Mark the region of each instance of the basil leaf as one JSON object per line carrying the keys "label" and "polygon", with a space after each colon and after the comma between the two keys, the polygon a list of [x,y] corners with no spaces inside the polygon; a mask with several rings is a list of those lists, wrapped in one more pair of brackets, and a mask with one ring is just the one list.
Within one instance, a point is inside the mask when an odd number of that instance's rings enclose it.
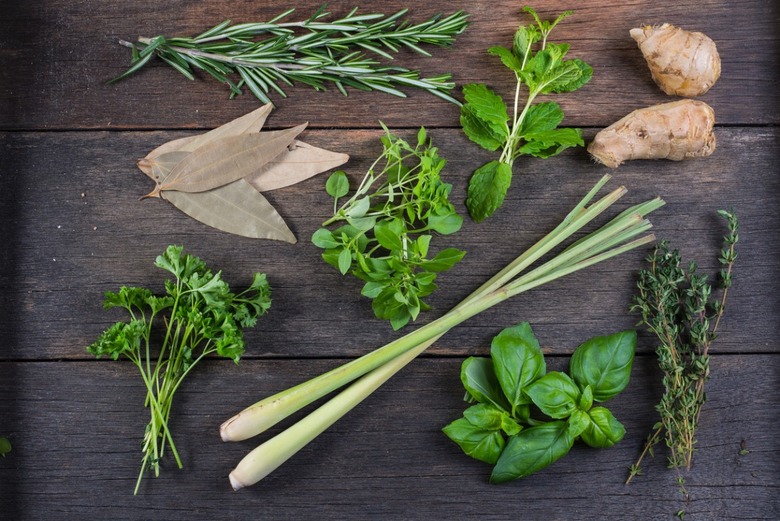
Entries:
{"label": "basil leaf", "polygon": [[352,264],[352,255],[349,249],[344,248],[340,252],[338,256],[338,268],[342,275],[345,275],[349,270]]}
{"label": "basil leaf", "polygon": [[575,410],[567,420],[569,434],[573,439],[581,435],[591,423],[588,413],[581,410]]}
{"label": "basil leaf", "polygon": [[488,359],[484,358],[470,357],[463,362],[461,370],[461,380],[466,390],[473,398],[482,403],[491,404],[507,412],[510,408],[502,391],[494,372],[492,362]]}
{"label": "basil leaf", "polygon": [[495,373],[503,391],[514,409],[519,405],[530,403],[530,399],[523,392],[531,383],[543,376],[546,371],[546,366],[542,351],[529,323],[525,322],[516,326],[504,329],[493,340],[491,346],[491,356]]}
{"label": "basil leaf", "polygon": [[491,151],[495,151],[501,147],[507,137],[507,131],[497,131],[488,123],[479,118],[471,105],[466,104],[461,107],[460,123],[464,132],[470,140],[485,149]]}
{"label": "basil leaf", "polygon": [[488,430],[500,430],[502,425],[502,418],[506,413],[495,407],[489,404],[481,403],[470,407],[464,411],[463,416],[473,425]]}
{"label": "basil leaf", "polygon": [[465,254],[465,252],[454,248],[448,248],[441,251],[432,259],[420,263],[420,267],[431,272],[439,272],[448,270],[461,260]]}
{"label": "basil leaf", "polygon": [[593,399],[598,402],[606,401],[621,392],[628,384],[636,346],[637,336],[635,330],[628,330],[610,335],[595,337],[587,341],[577,348],[570,361],[570,372],[574,380],[581,389],[590,384],[593,392]]}
{"label": "basil leaf", "polygon": [[314,245],[320,248],[326,249],[338,247],[341,243],[336,240],[333,235],[330,231],[324,228],[319,228],[313,235],[311,240]]}
{"label": "basil leaf", "polygon": [[382,220],[376,223],[374,230],[374,234],[379,243],[388,250],[403,250],[403,242],[401,236],[405,230],[404,222],[400,219],[396,218],[391,220]]}
{"label": "basil leaf", "polygon": [[476,170],[470,180],[466,205],[473,220],[479,223],[501,206],[511,183],[512,173],[511,166],[505,163],[493,160]]}
{"label": "basil leaf", "polygon": [[545,414],[556,419],[562,419],[572,414],[577,408],[581,393],[579,389],[569,376],[564,373],[553,371],[532,383],[525,391],[539,409]]}
{"label": "basil leaf", "polygon": [[435,231],[443,235],[448,235],[457,232],[461,227],[463,222],[463,218],[455,212],[451,212],[443,215],[430,215],[428,222],[427,229]]}
{"label": "basil leaf", "polygon": [[462,89],[465,100],[471,107],[475,115],[484,121],[488,123],[493,130],[500,135],[508,136],[508,127],[507,123],[509,119],[506,106],[502,98],[483,84],[467,84]]}
{"label": "basil leaf", "polygon": [[466,454],[478,460],[491,464],[495,464],[505,447],[505,441],[500,431],[489,431],[473,425],[464,418],[459,418],[442,429],[444,434],[461,447]]}
{"label": "basil leaf", "polygon": [[582,394],[580,399],[578,405],[579,410],[586,412],[592,408],[593,402],[593,393],[592,389],[590,385],[586,385],[584,389],[582,390]]}
{"label": "basil leaf", "polygon": [[589,425],[581,434],[581,439],[590,446],[596,448],[607,448],[612,446],[623,438],[625,434],[625,428],[612,414],[606,407],[595,407],[587,413],[590,419]]}
{"label": "basil leaf", "polygon": [[511,437],[493,469],[490,479],[490,483],[500,483],[527,476],[548,466],[562,457],[570,450],[575,439],[570,436],[567,423],[562,421],[556,421],[522,430],[517,436]]}
{"label": "basil leaf", "polygon": [[346,195],[349,191],[349,184],[348,179],[344,171],[335,171],[328,179],[326,183],[326,192],[334,198],[337,199]]}

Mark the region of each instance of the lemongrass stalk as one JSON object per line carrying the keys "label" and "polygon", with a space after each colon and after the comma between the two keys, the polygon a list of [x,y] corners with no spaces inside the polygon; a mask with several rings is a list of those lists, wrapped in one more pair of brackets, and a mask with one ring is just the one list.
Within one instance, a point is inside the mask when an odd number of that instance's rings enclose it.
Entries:
{"label": "lemongrass stalk", "polygon": [[[449,313],[425,326],[370,353],[310,380],[258,402],[223,423],[220,430],[223,441],[240,441],[258,434],[305,406],[426,341],[437,338],[456,325],[470,317],[507,298],[506,292],[496,291],[534,262],[586,225],[620,198],[626,191],[621,186],[586,209],[586,205],[610,177],[605,176],[567,216],[559,226],[477,290]],[[616,224],[614,219],[608,225],[584,238],[592,240],[594,236],[606,238],[606,233]],[[581,239],[578,249],[568,248],[569,252],[579,252],[580,257],[572,257],[573,261],[581,262],[585,241]],[[552,270],[551,260],[536,271],[536,276],[540,276]],[[643,206],[645,214],[663,203],[658,199],[656,204]],[[622,215],[626,218],[630,213],[626,210]]]}
{"label": "lemongrass stalk", "polygon": [[366,398],[436,340],[432,339],[415,347],[365,375],[322,406],[286,430],[265,442],[245,456],[229,476],[230,482],[235,491],[256,483],[275,470],[306,445]]}
{"label": "lemongrass stalk", "polygon": [[[263,443],[245,456],[229,476],[232,487],[236,490],[255,484],[271,473],[356,406],[431,345],[443,335],[439,335],[403,353],[359,379],[326,403],[292,426]],[[642,245],[654,242],[655,238],[650,235],[555,270],[545,276],[532,278],[530,281],[520,284],[520,279],[488,294],[482,296],[481,300],[493,300],[502,301],[556,279],[619,255]]]}

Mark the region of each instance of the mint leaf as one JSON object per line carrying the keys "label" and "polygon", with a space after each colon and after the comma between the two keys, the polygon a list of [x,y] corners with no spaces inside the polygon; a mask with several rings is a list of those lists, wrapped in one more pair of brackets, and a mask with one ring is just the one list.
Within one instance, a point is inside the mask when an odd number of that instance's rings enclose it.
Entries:
{"label": "mint leaf", "polygon": [[567,83],[562,82],[550,87],[549,92],[556,93],[571,92],[578,89],[586,84],[591,79],[593,72],[593,68],[580,59],[574,59],[564,62],[568,64],[570,63],[577,67],[580,72],[578,77]]}
{"label": "mint leaf", "polygon": [[584,145],[582,134],[580,129],[565,128],[561,129],[557,129],[531,134],[525,137],[530,140],[518,149],[521,155],[531,155],[536,157],[545,158],[551,157],[559,154],[567,148]]}
{"label": "mint leaf", "polygon": [[483,84],[467,84],[462,89],[466,102],[471,105],[474,114],[484,121],[488,123],[493,130],[500,135],[508,135],[507,123],[509,119],[507,112],[507,108],[501,97]]}
{"label": "mint leaf", "polygon": [[537,76],[539,84],[538,89],[542,94],[545,94],[562,91],[570,85],[576,84],[582,75],[580,67],[574,61],[570,60],[556,65],[545,71],[541,76]]}
{"label": "mint leaf", "polygon": [[522,69],[522,62],[511,50],[501,46],[495,46],[488,49],[488,53],[499,57],[504,65],[511,70],[515,72],[520,72]]}
{"label": "mint leaf", "polygon": [[527,59],[531,53],[532,46],[541,38],[541,34],[535,26],[520,26],[515,33],[513,40],[513,53],[521,63],[528,60]]}
{"label": "mint leaf", "polygon": [[474,221],[480,222],[490,215],[501,206],[511,182],[512,173],[511,166],[505,163],[494,160],[484,165],[475,171],[469,182],[468,195],[466,202],[469,213]]}
{"label": "mint leaf", "polygon": [[559,104],[555,102],[544,102],[530,106],[520,127],[520,136],[527,140],[532,139],[526,136],[555,129],[564,119],[564,114]]}
{"label": "mint leaf", "polygon": [[479,118],[471,105],[466,104],[461,107],[461,111],[460,122],[464,132],[470,140],[485,149],[490,151],[494,151],[501,147],[507,137],[506,129],[502,129],[501,132],[497,132],[491,124]]}

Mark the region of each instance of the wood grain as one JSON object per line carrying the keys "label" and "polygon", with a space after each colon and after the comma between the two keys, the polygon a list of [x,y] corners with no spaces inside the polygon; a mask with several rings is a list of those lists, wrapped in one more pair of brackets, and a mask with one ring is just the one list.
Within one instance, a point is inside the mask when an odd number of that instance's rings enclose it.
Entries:
{"label": "wood grain", "polygon": [[[249,336],[249,357],[356,356],[382,344],[393,333],[389,325],[373,319],[369,301],[359,295],[360,281],[342,277],[320,259],[320,251],[308,240],[330,211],[323,176],[267,194],[299,239],[298,245],[241,238],[213,230],[191,219],[163,201],[137,199],[152,188],[148,179],[134,167],[134,160],[161,143],[184,133],[81,132],[77,133],[8,133],[0,136],[0,145],[6,152],[9,185],[0,220],[7,247],[4,251],[2,334],[17,339],[0,354],[0,359],[86,358],[84,347],[121,315],[101,310],[102,293],[124,284],[161,289],[164,273],[153,267],[153,260],[169,244],[181,244],[214,266],[224,268],[227,280],[239,287],[257,270],[267,273],[275,294],[272,311]],[[699,260],[703,269],[715,273],[723,227],[715,213],[718,208],[736,207],[743,221],[736,280],[718,349],[724,352],[774,352],[780,332],[777,320],[780,283],[773,274],[780,253],[776,237],[780,183],[777,177],[778,130],[721,128],[718,133],[721,146],[712,158],[682,163],[638,161],[617,169],[612,185],[624,184],[630,191],[618,209],[661,194],[668,204],[652,217],[656,234],[681,248],[686,258]],[[552,228],[607,169],[591,162],[581,148],[550,161],[524,160],[516,165],[514,182],[504,208],[481,225],[467,221],[461,232],[434,240],[433,248],[458,247],[468,252],[462,263],[440,277],[440,289],[428,299],[435,309],[422,317],[421,324],[441,315]],[[552,352],[568,353],[588,337],[632,326],[637,319],[627,313],[636,274],[648,249],[625,256],[519,297],[467,322],[445,337],[431,352],[438,354],[484,353],[498,329],[524,320],[531,321],[544,345]],[[455,185],[453,199],[462,213],[468,175],[490,155],[479,151],[457,130],[430,131],[448,165],[444,177]],[[307,131],[305,139],[316,146],[353,152],[347,171],[357,179],[380,151],[379,133],[372,131]],[[641,349],[652,349],[649,337]]]}
{"label": "wood grain", "polygon": [[[202,75],[193,83],[163,64],[155,64],[130,79],[108,87],[104,82],[123,71],[129,62],[129,51],[116,43],[120,39],[131,40],[140,35],[192,36],[225,19],[241,22],[268,20],[286,8],[273,2],[210,2],[206,4],[177,0],[166,3],[166,17],[144,1],[118,7],[112,2],[42,0],[16,3],[0,21],[0,103],[0,129],[121,129],[212,128],[259,106],[249,94],[231,102],[225,87]],[[702,99],[715,107],[720,124],[777,124],[780,120],[778,111],[780,46],[776,45],[778,4],[770,0],[713,0],[691,3],[612,0],[576,3],[554,0],[537,7],[546,18],[574,7],[576,14],[556,29],[555,40],[572,43],[572,53],[594,65],[594,78],[588,86],[571,95],[557,96],[567,115],[566,126],[605,126],[637,108],[669,100],[655,85],[639,51],[627,31],[641,24],[670,22],[706,33],[716,41],[723,61],[721,80]],[[491,45],[510,45],[516,26],[525,21],[517,3],[506,1],[484,3],[459,1],[409,4],[400,0],[359,2],[364,11],[391,13],[403,7],[413,7],[409,15],[417,22],[438,13],[463,9],[471,14],[472,24],[451,49],[434,49],[432,59],[403,52],[396,62],[432,75],[451,71],[457,83],[486,82],[507,98],[514,92],[514,81],[496,58],[485,55]],[[289,126],[308,119],[314,127],[376,128],[378,118],[391,126],[457,126],[458,108],[426,93],[412,92],[407,100],[376,93],[353,93],[346,99],[335,90],[317,94],[302,86],[290,89],[288,99],[273,98],[280,110],[273,125]],[[297,17],[307,17],[322,4],[319,0],[296,1]],[[356,2],[340,0],[327,3],[334,15],[345,14]]]}
{"label": "wood grain", "polygon": [[[133,162],[165,141],[215,127],[260,105],[248,94],[230,102],[224,87],[207,77],[190,82],[159,63],[112,87],[104,82],[125,69],[129,55],[116,41],[143,35],[193,35],[228,17],[237,23],[268,19],[290,6],[303,18],[321,6],[321,0],[284,4],[241,0],[137,2],[38,0],[5,6],[0,23],[0,436],[9,436],[14,450],[0,461],[0,518],[14,521],[107,519],[116,520],[308,519],[665,520],[684,510],[686,520],[780,519],[780,444],[777,436],[780,378],[779,202],[780,198],[780,68],[780,3],[773,0],[629,1],[547,1],[536,5],[544,18],[573,7],[575,14],[556,29],[555,40],[572,42],[571,54],[594,65],[594,79],[580,91],[556,97],[566,112],[565,126],[585,126],[586,139],[637,107],[670,101],[654,84],[628,29],[643,24],[668,22],[707,33],[716,41],[724,64],[721,80],[702,98],[716,110],[718,149],[710,159],[680,163],[636,161],[615,170],[612,184],[630,188],[618,209],[660,194],[668,204],[651,217],[658,237],[668,239],[712,274],[723,229],[715,210],[734,206],[742,221],[739,257],[728,311],[712,351],[712,374],[692,472],[685,474],[688,502],[680,495],[675,473],[665,468],[663,447],[631,487],[622,484],[653,423],[662,388],[650,336],[642,333],[630,387],[609,405],[629,430],[625,440],[614,449],[598,451],[578,446],[563,460],[531,478],[503,486],[487,485],[488,467],[463,455],[439,430],[464,410],[458,369],[466,355],[487,355],[489,341],[502,327],[529,320],[547,353],[551,369],[565,369],[571,351],[586,338],[634,326],[636,318],[626,311],[645,251],[630,254],[516,298],[461,325],[259,486],[233,494],[225,476],[254,443],[224,444],[217,439],[218,423],[244,406],[366,352],[399,335],[374,318],[355,281],[343,278],[322,260],[309,238],[329,213],[323,175],[267,195],[300,239],[296,245],[246,239],[210,230],[162,201],[137,201],[152,187]],[[173,427],[186,469],[167,468],[159,479],[146,479],[140,498],[132,496],[145,417],[142,387],[131,363],[91,360],[84,347],[121,315],[101,309],[102,293],[123,284],[162,288],[162,275],[151,262],[169,244],[181,244],[223,272],[234,288],[249,283],[252,271],[267,272],[275,294],[271,313],[247,334],[249,351],[239,367],[226,360],[205,360],[178,393]],[[379,153],[379,119],[409,138],[424,124],[448,163],[445,178],[454,184],[453,198],[461,213],[469,173],[493,156],[472,144],[460,133],[458,107],[418,91],[403,100],[379,93],[317,93],[295,86],[287,99],[278,98],[266,128],[279,129],[310,121],[306,142],[352,155],[345,169],[356,180]],[[434,248],[456,246],[469,252],[462,263],[440,277],[441,289],[429,298],[434,308],[419,324],[441,315],[554,226],[606,170],[579,148],[547,161],[519,160],[505,207],[479,226],[467,220],[461,233],[435,239]],[[395,62],[430,75],[451,71],[458,85],[484,81],[507,99],[513,94],[513,77],[485,51],[492,45],[507,45],[523,16],[515,2],[417,2],[365,0],[360,10],[389,13],[408,6],[413,21],[464,8],[473,22],[452,49],[434,49],[432,59],[403,51]],[[327,7],[338,16],[358,4],[352,0],[333,0]]]}
{"label": "wood grain", "polygon": [[[694,469],[685,475],[689,503],[679,494],[674,472],[665,468],[663,447],[631,486],[623,485],[628,465],[633,462],[654,419],[653,405],[659,394],[657,367],[651,357],[638,358],[628,390],[607,404],[628,430],[625,440],[609,450],[595,450],[577,445],[568,456],[536,475],[501,486],[487,485],[489,467],[462,454],[439,430],[465,409],[458,375],[461,359],[417,360],[271,476],[254,487],[232,494],[226,475],[257,440],[227,445],[218,440],[217,427],[226,416],[259,398],[333,366],[338,361],[280,361],[208,362],[196,370],[177,396],[177,409],[171,425],[186,468],[166,468],[159,478],[146,477],[138,497],[131,496],[140,455],[136,450],[145,421],[142,386],[131,363],[0,363],[0,393],[16,396],[12,405],[5,399],[0,410],[10,423],[13,452],[0,461],[0,507],[8,519],[42,520],[59,519],[235,519],[306,519],[510,519],[519,511],[525,519],[605,520],[607,512],[622,519],[671,519],[678,510],[686,510],[686,519],[777,519],[780,442],[774,434],[779,411],[777,355],[716,356],[700,431]],[[550,369],[565,369],[568,357],[549,359]],[[750,452],[740,456],[741,446]]]}

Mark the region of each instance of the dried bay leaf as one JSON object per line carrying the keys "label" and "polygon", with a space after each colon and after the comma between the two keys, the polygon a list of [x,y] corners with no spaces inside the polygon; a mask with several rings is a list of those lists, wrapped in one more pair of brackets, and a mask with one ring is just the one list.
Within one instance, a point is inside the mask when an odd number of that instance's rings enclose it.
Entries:
{"label": "dried bay leaf", "polygon": [[162,193],[162,197],[191,217],[209,226],[227,232],[250,238],[278,240],[295,244],[297,240],[282,218],[270,203],[243,178],[236,181],[209,191],[194,193],[167,191]]}
{"label": "dried bay leaf", "polygon": [[145,158],[138,162],[139,168],[149,177],[153,179],[152,172],[152,165],[159,156],[172,152],[184,151],[191,152],[204,145],[221,138],[250,133],[259,133],[273,107],[270,103],[205,133],[177,139],[167,142],[151,151]]}
{"label": "dried bay leaf", "polygon": [[207,191],[248,176],[283,152],[288,146],[306,127],[307,123],[288,129],[277,131],[225,137],[201,146],[179,162],[165,179],[149,196],[158,196],[160,191],[171,190],[193,193]]}
{"label": "dried bay leaf", "polygon": [[255,173],[245,179],[260,192],[273,190],[295,184],[310,178],[319,173],[332,169],[345,163],[349,160],[349,155],[335,152],[313,146],[296,139],[287,149]]}

